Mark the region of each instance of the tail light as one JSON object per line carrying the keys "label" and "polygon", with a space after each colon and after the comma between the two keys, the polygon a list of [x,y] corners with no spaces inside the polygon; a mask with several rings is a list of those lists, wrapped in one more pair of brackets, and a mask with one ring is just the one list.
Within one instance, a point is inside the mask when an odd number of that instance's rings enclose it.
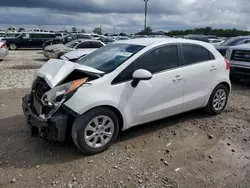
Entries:
{"label": "tail light", "polygon": [[4,42],[0,47],[1,48],[7,48],[6,44]]}
{"label": "tail light", "polygon": [[226,66],[226,70],[229,70],[230,68],[230,62],[226,59],[225,58]]}

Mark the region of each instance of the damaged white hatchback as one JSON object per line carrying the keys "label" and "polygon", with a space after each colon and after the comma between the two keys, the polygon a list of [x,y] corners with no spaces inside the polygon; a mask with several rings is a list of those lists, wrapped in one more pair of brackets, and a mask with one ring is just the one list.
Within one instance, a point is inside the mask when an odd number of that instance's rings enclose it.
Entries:
{"label": "damaged white hatchback", "polygon": [[86,154],[95,154],[103,151],[114,143],[120,131],[124,130],[137,125],[167,117],[195,109],[204,107],[211,115],[220,114],[225,108],[231,88],[229,77],[229,64],[211,44],[198,41],[179,39],[145,38],[120,41],[110,44],[80,59],[75,63],[65,60],[50,59],[37,73],[32,86],[31,93],[26,95],[23,99],[23,110],[26,116],[33,135],[53,141],[63,141],[70,135],[77,147]]}

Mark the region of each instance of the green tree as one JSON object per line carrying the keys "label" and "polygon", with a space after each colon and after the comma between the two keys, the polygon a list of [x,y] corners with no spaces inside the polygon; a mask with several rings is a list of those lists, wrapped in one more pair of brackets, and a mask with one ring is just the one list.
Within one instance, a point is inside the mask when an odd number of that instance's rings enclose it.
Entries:
{"label": "green tree", "polygon": [[72,27],[72,32],[77,32],[77,28],[76,27]]}
{"label": "green tree", "polygon": [[100,35],[102,34],[102,28],[100,27],[96,27],[93,29],[93,33]]}
{"label": "green tree", "polygon": [[146,33],[144,34],[151,34],[152,33],[152,29],[149,25],[148,28],[147,26],[144,32]]}
{"label": "green tree", "polygon": [[86,33],[86,32],[83,28],[81,31],[82,33]]}
{"label": "green tree", "polygon": [[18,32],[21,32],[25,30],[24,28],[20,28],[19,27]]}

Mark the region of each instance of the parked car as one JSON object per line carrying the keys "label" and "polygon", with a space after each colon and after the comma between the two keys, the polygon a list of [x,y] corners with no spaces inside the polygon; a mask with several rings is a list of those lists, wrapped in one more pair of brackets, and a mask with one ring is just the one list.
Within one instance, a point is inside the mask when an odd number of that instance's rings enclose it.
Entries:
{"label": "parked car", "polygon": [[91,53],[94,51],[95,51],[100,48],[88,48],[86,49],[80,49],[74,50],[64,54],[65,55],[60,56],[60,59],[67,60],[72,62],[76,62],[78,59]]}
{"label": "parked car", "polygon": [[128,129],[134,126],[171,116],[198,108],[204,108],[212,115],[220,114],[226,106],[231,86],[229,76],[230,65],[211,44],[193,40],[177,39],[149,38],[147,39],[138,39],[114,42],[80,59],[75,63],[61,60],[51,59],[38,71],[30,93],[23,98],[23,110],[32,131],[33,136],[39,136],[49,140],[58,141],[64,141],[69,130],[74,143],[82,152],[89,154],[95,154],[106,150],[116,139],[120,131]]}
{"label": "parked car", "polygon": [[229,47],[227,51],[225,56],[230,62],[230,67],[231,65],[230,72],[231,80],[235,81],[239,81],[242,79],[250,79],[250,42],[249,44],[245,44],[236,46]]}
{"label": "parked car", "polygon": [[189,39],[201,41],[205,42],[209,42],[208,37],[209,36],[201,35],[187,35],[183,38]]}
{"label": "parked car", "polygon": [[42,48],[42,45],[44,41],[50,39],[55,38],[55,34],[54,33],[44,32],[24,32],[26,33],[19,34],[19,36],[15,38],[3,38],[2,41],[5,41],[6,44],[9,49],[14,50],[18,49],[19,48]]}
{"label": "parked car", "polygon": [[214,39],[208,39],[209,43],[215,45],[219,45],[225,41],[221,39],[216,39],[212,38]]}
{"label": "parked car", "polygon": [[96,39],[99,40],[106,44],[108,44],[114,42],[114,41],[113,37],[109,36],[98,36],[100,37]]}
{"label": "parked car", "polygon": [[105,45],[105,44],[100,41],[96,40],[82,39],[76,39],[64,45],[65,44],[60,44],[50,45],[46,47],[45,48],[43,51],[43,55],[47,58],[59,58],[66,53],[72,51],[76,49],[96,49],[101,47]]}
{"label": "parked car", "polygon": [[250,42],[250,36],[241,36],[237,37],[234,37],[230,38],[224,42],[219,45],[217,45],[215,46],[218,51],[224,56],[225,56],[227,49],[231,46],[235,46],[248,43]]}
{"label": "parked car", "polygon": [[6,56],[8,55],[8,50],[6,44],[4,42],[0,42],[0,59],[2,59]]}
{"label": "parked car", "polygon": [[45,41],[43,44],[43,50],[46,46],[50,45],[55,44],[65,44],[74,40],[79,39],[93,39],[93,37],[87,34],[77,33],[71,33],[73,34],[65,35],[67,36],[61,38],[57,38]]}

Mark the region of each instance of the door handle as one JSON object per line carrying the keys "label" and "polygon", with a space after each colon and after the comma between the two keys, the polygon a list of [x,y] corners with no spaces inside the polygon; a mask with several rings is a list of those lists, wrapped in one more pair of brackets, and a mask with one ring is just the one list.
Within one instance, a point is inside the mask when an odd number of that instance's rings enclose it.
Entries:
{"label": "door handle", "polygon": [[213,71],[217,69],[217,67],[216,66],[212,66],[210,69],[210,71]]}
{"label": "door handle", "polygon": [[176,77],[172,80],[175,82],[179,81],[183,79],[183,77],[179,75],[175,76]]}

